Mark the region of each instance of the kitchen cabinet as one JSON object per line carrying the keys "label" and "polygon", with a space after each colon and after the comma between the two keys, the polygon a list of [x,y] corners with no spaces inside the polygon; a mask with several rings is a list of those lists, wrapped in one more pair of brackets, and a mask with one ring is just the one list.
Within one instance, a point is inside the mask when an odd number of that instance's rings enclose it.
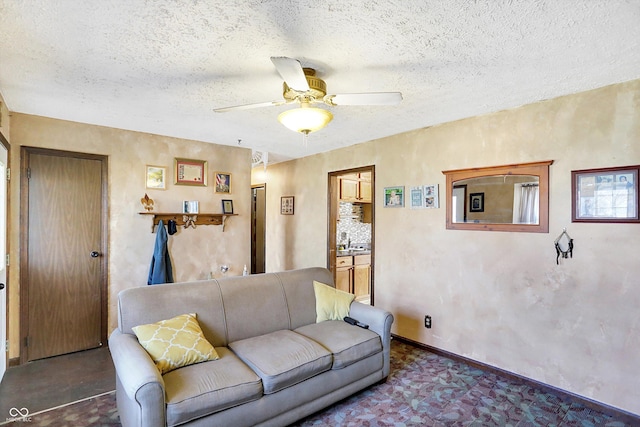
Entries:
{"label": "kitchen cabinet", "polygon": [[356,296],[356,299],[368,298],[370,293],[371,262],[371,255],[358,255],[354,256],[353,281],[353,292]]}
{"label": "kitchen cabinet", "polygon": [[359,181],[358,174],[351,174],[340,177],[340,199],[344,201],[357,201],[359,194]]}
{"label": "kitchen cabinet", "polygon": [[366,255],[345,256],[336,257],[336,289],[355,294],[357,300],[368,299],[370,294],[371,270],[371,254],[364,254]]}
{"label": "kitchen cabinet", "polygon": [[372,198],[371,195],[371,172],[365,172],[363,173],[348,174],[340,177],[340,200],[345,201],[365,203],[371,203]]}
{"label": "kitchen cabinet", "polygon": [[372,187],[370,179],[369,181],[362,180],[360,181],[359,182],[359,193],[360,201],[364,203],[371,203],[372,199]]}
{"label": "kitchen cabinet", "polygon": [[336,289],[341,290],[345,292],[352,293],[353,283],[353,257],[349,256],[343,256],[341,257],[337,257],[336,264]]}
{"label": "kitchen cabinet", "polygon": [[372,199],[372,189],[371,176],[371,172],[363,172],[359,174],[359,196],[361,201],[367,203],[371,203]]}

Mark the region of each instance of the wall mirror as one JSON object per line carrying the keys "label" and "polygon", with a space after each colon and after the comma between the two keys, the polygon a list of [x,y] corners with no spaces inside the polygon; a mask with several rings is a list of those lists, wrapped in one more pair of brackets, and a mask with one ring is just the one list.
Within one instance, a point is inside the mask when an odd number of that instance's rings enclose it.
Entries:
{"label": "wall mirror", "polygon": [[446,177],[446,229],[548,233],[549,179],[549,167],[554,161],[544,161],[508,165],[443,171]]}

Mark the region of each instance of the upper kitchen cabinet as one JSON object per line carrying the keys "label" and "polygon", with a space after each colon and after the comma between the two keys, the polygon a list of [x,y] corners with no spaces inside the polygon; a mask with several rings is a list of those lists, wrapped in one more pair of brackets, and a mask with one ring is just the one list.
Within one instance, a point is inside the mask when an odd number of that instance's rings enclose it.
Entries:
{"label": "upper kitchen cabinet", "polygon": [[340,200],[344,201],[364,203],[371,203],[372,198],[371,195],[371,172],[364,172],[360,173],[355,173],[341,176],[339,180],[340,182]]}

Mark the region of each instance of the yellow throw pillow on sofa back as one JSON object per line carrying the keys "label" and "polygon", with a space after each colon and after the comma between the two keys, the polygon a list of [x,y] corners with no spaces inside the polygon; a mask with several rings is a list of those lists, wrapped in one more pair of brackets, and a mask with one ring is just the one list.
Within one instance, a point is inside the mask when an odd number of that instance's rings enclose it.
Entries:
{"label": "yellow throw pillow on sofa back", "polygon": [[355,298],[355,295],[334,288],[328,285],[315,281],[313,281],[316,300],[316,311],[317,315],[316,322],[317,323],[327,320],[342,320],[349,315],[349,309],[352,302]]}
{"label": "yellow throw pillow on sofa back", "polygon": [[181,367],[205,361],[216,360],[219,356],[213,347],[205,338],[194,314],[183,314],[170,319],[151,324],[137,326],[132,328],[140,343],[150,355],[159,370],[163,374]]}

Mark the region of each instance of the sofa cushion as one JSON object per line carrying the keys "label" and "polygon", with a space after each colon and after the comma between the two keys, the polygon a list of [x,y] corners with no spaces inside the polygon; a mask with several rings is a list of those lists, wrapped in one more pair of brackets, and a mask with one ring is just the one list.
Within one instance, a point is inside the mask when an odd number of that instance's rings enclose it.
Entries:
{"label": "sofa cushion", "polygon": [[331,353],[316,342],[306,337],[289,330],[281,330],[267,334],[230,343],[229,347],[261,377],[265,394],[270,394],[303,381],[313,376],[330,369],[332,361]]}
{"label": "sofa cushion", "polygon": [[312,324],[298,328],[295,332],[305,336],[317,342],[333,353],[333,360],[332,369],[339,369],[343,368],[377,353],[382,351],[382,343],[379,335],[370,330],[349,324],[343,321],[327,321],[319,323]]}
{"label": "sofa cushion", "polygon": [[218,359],[218,355],[213,347],[205,338],[194,313],[180,315],[170,319],[160,321],[152,324],[140,325],[132,328],[138,340],[152,358],[161,373],[165,373],[178,368],[196,363]]}
{"label": "sofa cushion", "polygon": [[216,349],[220,357],[218,360],[181,368],[168,373],[163,376],[166,392],[167,414],[167,425],[173,426],[247,402],[258,399],[262,396],[262,386],[260,378],[228,348],[218,347]]}
{"label": "sofa cushion", "polygon": [[282,283],[282,287],[285,293],[290,321],[290,325],[287,329],[293,330],[299,327],[316,322],[316,300],[313,285],[314,280],[322,283],[329,284],[333,284],[333,275],[327,268],[314,267],[305,269],[274,273]]}
{"label": "sofa cushion", "polygon": [[320,322],[328,320],[342,320],[349,315],[349,308],[355,297],[355,295],[334,288],[328,285],[315,281],[313,282],[316,301],[316,322]]}

